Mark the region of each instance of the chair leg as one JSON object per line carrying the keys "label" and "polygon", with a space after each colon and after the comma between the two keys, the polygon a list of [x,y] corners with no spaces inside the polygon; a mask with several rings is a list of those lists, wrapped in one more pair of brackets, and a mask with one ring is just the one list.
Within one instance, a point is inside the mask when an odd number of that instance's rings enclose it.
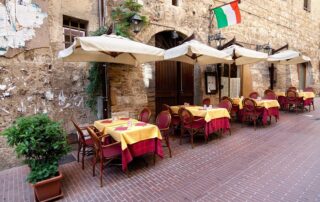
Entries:
{"label": "chair leg", "polygon": [[194,143],[193,136],[194,136],[192,132],[191,134],[191,142],[192,148],[193,150],[194,146],[193,141]]}
{"label": "chair leg", "polygon": [[100,159],[100,187],[103,187],[102,181],[103,173],[103,161],[104,160]]}
{"label": "chair leg", "polygon": [[77,162],[79,162],[79,159],[81,148],[82,147],[80,141],[78,143],[78,149],[77,158]]}
{"label": "chair leg", "polygon": [[97,156],[95,155],[93,159],[93,176],[95,176],[95,168],[97,161]]}
{"label": "chair leg", "polygon": [[169,136],[167,135],[165,139],[166,143],[167,148],[168,146],[170,158],[172,157],[171,148],[170,147]]}
{"label": "chair leg", "polygon": [[229,128],[229,136],[231,136],[231,128]]}
{"label": "chair leg", "polygon": [[82,169],[84,169],[84,158],[85,156],[86,146],[84,143],[83,147],[82,160]]}
{"label": "chair leg", "polygon": [[182,138],[184,133],[184,129],[185,128],[181,127],[180,132],[180,143],[179,143],[181,146],[182,142]]}
{"label": "chair leg", "polygon": [[154,151],[153,158],[153,163],[155,166],[156,162],[156,153]]}
{"label": "chair leg", "polygon": [[254,124],[254,130],[256,130],[256,119],[253,120]]}

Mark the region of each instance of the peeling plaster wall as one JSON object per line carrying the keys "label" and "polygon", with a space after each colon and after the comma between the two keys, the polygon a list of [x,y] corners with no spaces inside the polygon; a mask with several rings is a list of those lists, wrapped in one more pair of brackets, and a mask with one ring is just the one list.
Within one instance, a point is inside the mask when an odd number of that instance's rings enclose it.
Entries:
{"label": "peeling plaster wall", "polygon": [[4,55],[8,52],[9,48],[22,48],[26,46],[26,41],[28,41],[35,37],[35,29],[40,27],[43,23],[44,19],[47,17],[47,13],[43,12],[42,11],[38,4],[32,2],[28,0],[7,0],[3,3],[0,3],[0,55]]}
{"label": "peeling plaster wall", "polygon": [[[47,113],[56,120],[61,120],[68,133],[74,130],[69,120],[73,116],[79,123],[91,122],[95,119],[84,103],[86,98],[85,87],[87,85],[88,67],[88,63],[63,63],[62,60],[57,59],[57,52],[64,48],[64,40],[62,22],[62,16],[67,15],[73,17],[80,18],[89,22],[88,27],[88,32],[95,31],[98,27],[98,7],[97,2],[88,0],[82,0],[80,4],[76,4],[72,1],[63,0],[65,1],[45,1],[41,4],[43,7],[36,8],[47,12],[45,20],[48,26],[40,27],[33,27],[36,33],[31,40],[27,41],[25,45],[32,44],[36,44],[35,42],[48,40],[48,45],[40,48],[36,45],[27,48],[11,57],[0,57],[0,129],[6,127],[15,120],[18,116],[28,115],[40,112]],[[38,34],[41,29],[47,30],[45,36]],[[31,5],[34,1],[23,1],[24,4]]]}

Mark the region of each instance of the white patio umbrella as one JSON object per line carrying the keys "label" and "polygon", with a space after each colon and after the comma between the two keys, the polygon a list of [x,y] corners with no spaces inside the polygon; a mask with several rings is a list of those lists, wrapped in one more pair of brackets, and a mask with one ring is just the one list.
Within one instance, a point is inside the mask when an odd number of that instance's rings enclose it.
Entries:
{"label": "white patio umbrella", "polygon": [[307,56],[303,55],[299,52],[291,50],[286,50],[281,52],[280,52],[273,55],[269,56],[268,61],[275,64],[286,65],[293,65],[301,63],[309,62],[312,60]]}
{"label": "white patio umbrella", "polygon": [[222,50],[224,52],[231,56],[234,59],[232,63],[234,63],[237,65],[242,65],[255,63],[263,61],[266,61],[268,57],[268,54],[245,48],[237,45],[232,45]]}
{"label": "white patio umbrella", "polygon": [[196,40],[191,40],[173,48],[166,50],[164,55],[164,59],[167,60],[171,60],[183,62],[191,64],[195,64],[197,63],[201,65],[212,64],[225,63],[230,62],[233,60],[232,59],[228,54],[211,47]]}
{"label": "white patio umbrella", "polygon": [[229,70],[228,85],[229,87],[228,92],[228,96],[232,95],[231,94],[230,90],[231,80],[230,78],[231,70],[230,64],[240,65],[244,65],[248,64],[257,63],[262,61],[266,61],[268,57],[268,54],[245,48],[238,45],[232,45],[228,47],[222,50],[222,51],[226,53],[233,58],[232,62],[229,63]]}
{"label": "white patio umbrella", "polygon": [[112,35],[104,35],[100,36],[77,37],[72,45],[66,49],[63,50],[58,53],[58,58],[63,58],[63,61],[70,62],[100,62],[119,63],[124,64],[135,65],[147,62],[163,60],[164,53],[163,49],[158,48],[138,42],[120,36]]}

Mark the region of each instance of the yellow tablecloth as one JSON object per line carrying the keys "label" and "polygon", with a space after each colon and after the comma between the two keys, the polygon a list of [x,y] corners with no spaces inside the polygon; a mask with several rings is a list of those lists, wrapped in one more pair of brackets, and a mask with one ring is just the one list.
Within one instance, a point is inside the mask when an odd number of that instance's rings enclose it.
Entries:
{"label": "yellow tablecloth", "polygon": [[[300,92],[298,93],[299,97],[303,97],[303,100],[310,99],[308,98],[313,98],[315,97],[315,93],[313,92]],[[286,96],[286,93],[284,92],[276,92],[276,95],[279,96]]]}
{"label": "yellow tablecloth", "polygon": [[[203,107],[197,106],[192,106],[188,107],[184,107],[191,112],[193,116],[203,117],[204,118],[206,122],[210,122],[212,119],[225,118],[229,118],[230,120],[230,115],[228,111],[224,108],[216,108],[205,110],[204,111]],[[178,113],[178,111],[181,106],[171,106],[173,113]]]}
{"label": "yellow tablecloth", "polygon": [[[112,121],[112,123],[102,123],[103,120],[95,121],[94,124],[95,127],[105,134],[109,134],[117,141],[121,142],[122,151],[123,150],[127,149],[127,145],[134,144],[138,142],[143,141],[148,139],[152,139],[157,138],[161,140],[162,138],[160,131],[156,125],[148,124],[144,126],[135,126],[135,124],[139,122],[135,119],[131,119],[132,123],[132,127],[128,127],[128,121],[129,120],[122,120]],[[129,128],[126,130],[116,130],[117,127],[127,127]]]}
{"label": "yellow tablecloth", "polygon": [[[258,100],[254,99],[257,104],[258,107],[263,107],[267,109],[275,107],[280,107],[279,102],[276,100]],[[239,109],[242,109],[243,107],[242,103],[242,99],[240,98],[233,98],[233,104],[239,105]]]}

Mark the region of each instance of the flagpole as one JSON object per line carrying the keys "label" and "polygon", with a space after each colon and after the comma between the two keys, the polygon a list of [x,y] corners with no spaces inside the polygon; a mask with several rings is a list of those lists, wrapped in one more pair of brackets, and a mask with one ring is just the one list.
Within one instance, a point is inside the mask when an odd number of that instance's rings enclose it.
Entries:
{"label": "flagpole", "polygon": [[212,10],[216,8],[219,8],[224,6],[235,2],[240,2],[237,0],[235,0],[228,3],[225,3],[222,5],[212,8]]}

